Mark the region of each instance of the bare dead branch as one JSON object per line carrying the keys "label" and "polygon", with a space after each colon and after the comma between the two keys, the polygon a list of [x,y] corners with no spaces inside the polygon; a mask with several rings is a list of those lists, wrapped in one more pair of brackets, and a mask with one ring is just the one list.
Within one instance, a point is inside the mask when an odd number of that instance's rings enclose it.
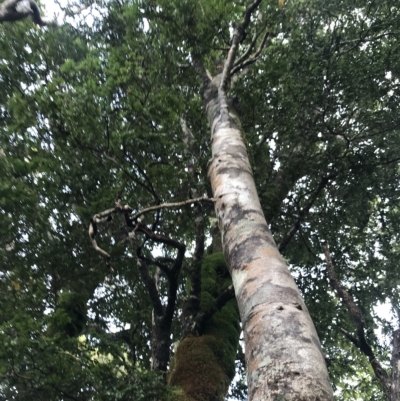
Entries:
{"label": "bare dead branch", "polygon": [[171,208],[177,208],[190,204],[201,202],[215,202],[215,199],[206,197],[198,197],[200,198],[189,199],[181,202],[169,203],[157,205],[147,208],[144,209],[132,216],[132,220],[136,220],[138,218],[142,215],[150,212],[162,209]]}

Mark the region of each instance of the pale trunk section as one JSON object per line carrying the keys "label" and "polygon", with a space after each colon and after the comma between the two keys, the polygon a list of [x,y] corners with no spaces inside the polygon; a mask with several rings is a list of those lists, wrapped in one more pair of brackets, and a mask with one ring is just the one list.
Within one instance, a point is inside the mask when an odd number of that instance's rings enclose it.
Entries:
{"label": "pale trunk section", "polygon": [[203,98],[212,131],[212,158],[209,169],[209,174],[216,205],[215,207],[222,235],[223,251],[231,273],[243,326],[247,366],[249,401],[285,400],[308,401],[316,400],[323,401],[334,400],[324,359],[317,334],[301,295],[284,261],[277,248],[264,216],[257,193],[238,117],[218,96],[218,91],[214,84],[219,80],[214,80],[204,89]]}

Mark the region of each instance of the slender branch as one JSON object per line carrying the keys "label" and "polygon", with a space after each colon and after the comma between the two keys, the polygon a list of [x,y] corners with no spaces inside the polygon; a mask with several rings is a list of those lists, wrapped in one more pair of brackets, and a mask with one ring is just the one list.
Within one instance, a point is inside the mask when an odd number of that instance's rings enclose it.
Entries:
{"label": "slender branch", "polygon": [[241,57],[235,61],[234,65],[235,67],[243,62],[250,57],[251,52],[253,49],[261,33],[255,33],[253,37],[251,42],[247,50],[243,53]]}
{"label": "slender branch", "polygon": [[[133,209],[128,205],[122,206],[120,200],[119,200],[114,208],[108,209],[93,216],[89,225],[89,235],[93,248],[103,256],[109,264],[110,255],[97,244],[96,237],[98,232],[97,225],[111,220],[113,214],[122,213],[126,215],[133,212]],[[169,208],[177,208],[186,205],[199,202],[215,202],[214,198],[200,197],[199,198],[191,199],[180,202],[162,204],[143,209],[139,212],[130,217],[130,221],[136,222],[141,215],[154,211]],[[148,229],[145,225],[141,224],[142,225],[134,225],[134,231],[138,230],[146,234],[150,238],[156,241],[156,242],[165,243],[174,247],[178,248],[178,242],[170,239],[159,234],[155,234],[152,230]]]}
{"label": "slender branch", "polygon": [[391,388],[391,382],[387,372],[378,361],[372,349],[366,340],[364,332],[365,326],[364,320],[361,309],[359,307],[337,277],[331,255],[328,245],[324,245],[323,248],[326,260],[327,269],[326,270],[330,285],[342,300],[349,312],[356,327],[356,331],[358,340],[354,341],[345,333],[346,337],[350,339],[368,358],[377,378],[381,383],[385,394],[390,400]]}
{"label": "slender branch", "polygon": [[326,187],[333,175],[328,176],[324,176],[319,183],[317,187],[312,194],[309,199],[306,203],[304,207],[300,210],[298,219],[296,221],[282,239],[278,247],[279,251],[282,253],[283,251],[300,228],[302,222],[308,214],[312,206],[318,197],[322,190]]}
{"label": "slender branch", "polygon": [[234,67],[233,67],[231,72],[231,76],[235,74],[238,71],[244,68],[249,66],[257,61],[260,56],[262,51],[264,48],[269,37],[270,33],[268,30],[266,30],[263,37],[261,42],[257,50],[253,55],[249,57],[250,56],[243,57],[247,54],[246,53],[236,62]]}
{"label": "slender branch", "polygon": [[138,229],[138,231],[144,233],[147,237],[151,239],[155,242],[160,243],[171,246],[179,250],[185,248],[185,244],[181,243],[178,241],[161,234],[151,231],[147,226],[142,223],[137,223]]}
{"label": "slender branch", "polygon": [[346,337],[358,348],[360,348],[360,341],[350,333],[343,329],[344,328],[339,327],[339,329],[345,336]]}
{"label": "slender branch", "polygon": [[141,250],[138,254],[138,257],[146,263],[150,265],[153,265],[157,267],[169,278],[171,274],[171,272],[168,266],[165,264],[161,262],[156,259],[147,257],[141,254]]}

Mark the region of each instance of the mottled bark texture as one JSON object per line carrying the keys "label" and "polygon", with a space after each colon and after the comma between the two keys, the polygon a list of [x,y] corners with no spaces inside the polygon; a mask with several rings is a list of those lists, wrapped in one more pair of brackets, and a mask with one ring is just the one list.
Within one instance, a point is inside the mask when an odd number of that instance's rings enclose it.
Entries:
{"label": "mottled bark texture", "polygon": [[249,401],[286,400],[306,401],[317,400],[323,401],[334,400],[324,359],[315,329],[304,302],[283,258],[277,248],[264,216],[257,193],[245,145],[243,140],[239,118],[230,106],[221,82],[225,78],[217,77],[209,82],[204,82],[203,99],[211,128],[212,140],[212,158],[209,169],[209,173],[214,197],[216,201],[215,208],[222,236],[223,251],[232,277],[244,332],[249,392]]}

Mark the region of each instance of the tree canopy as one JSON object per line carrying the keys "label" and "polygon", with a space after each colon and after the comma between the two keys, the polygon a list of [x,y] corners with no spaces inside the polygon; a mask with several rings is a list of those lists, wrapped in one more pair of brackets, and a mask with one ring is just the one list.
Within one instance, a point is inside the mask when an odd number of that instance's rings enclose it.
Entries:
{"label": "tree canopy", "polygon": [[[195,381],[207,394],[224,394],[236,372],[228,397],[246,400],[245,367],[237,308],[222,254],[211,186],[207,173],[211,156],[210,129],[203,107],[203,84],[195,61],[201,59],[206,72],[218,78],[232,45],[232,36],[251,2],[211,0],[112,0],[85,4],[86,10],[64,23],[36,29],[29,19],[0,25],[0,400],[107,400],[196,399],[191,388]],[[394,364],[393,340],[399,336],[400,123],[398,109],[400,94],[400,9],[394,0],[335,1],[303,0],[260,1],[240,42],[229,88],[229,106],[239,116],[262,209],[279,248],[303,296],[320,339],[333,389],[338,400],[394,400],[394,391],[400,392],[398,370]],[[196,365],[200,359],[223,385],[206,389]],[[378,304],[390,304],[392,316],[381,316],[376,312]],[[180,381],[178,372],[192,372]]]}

